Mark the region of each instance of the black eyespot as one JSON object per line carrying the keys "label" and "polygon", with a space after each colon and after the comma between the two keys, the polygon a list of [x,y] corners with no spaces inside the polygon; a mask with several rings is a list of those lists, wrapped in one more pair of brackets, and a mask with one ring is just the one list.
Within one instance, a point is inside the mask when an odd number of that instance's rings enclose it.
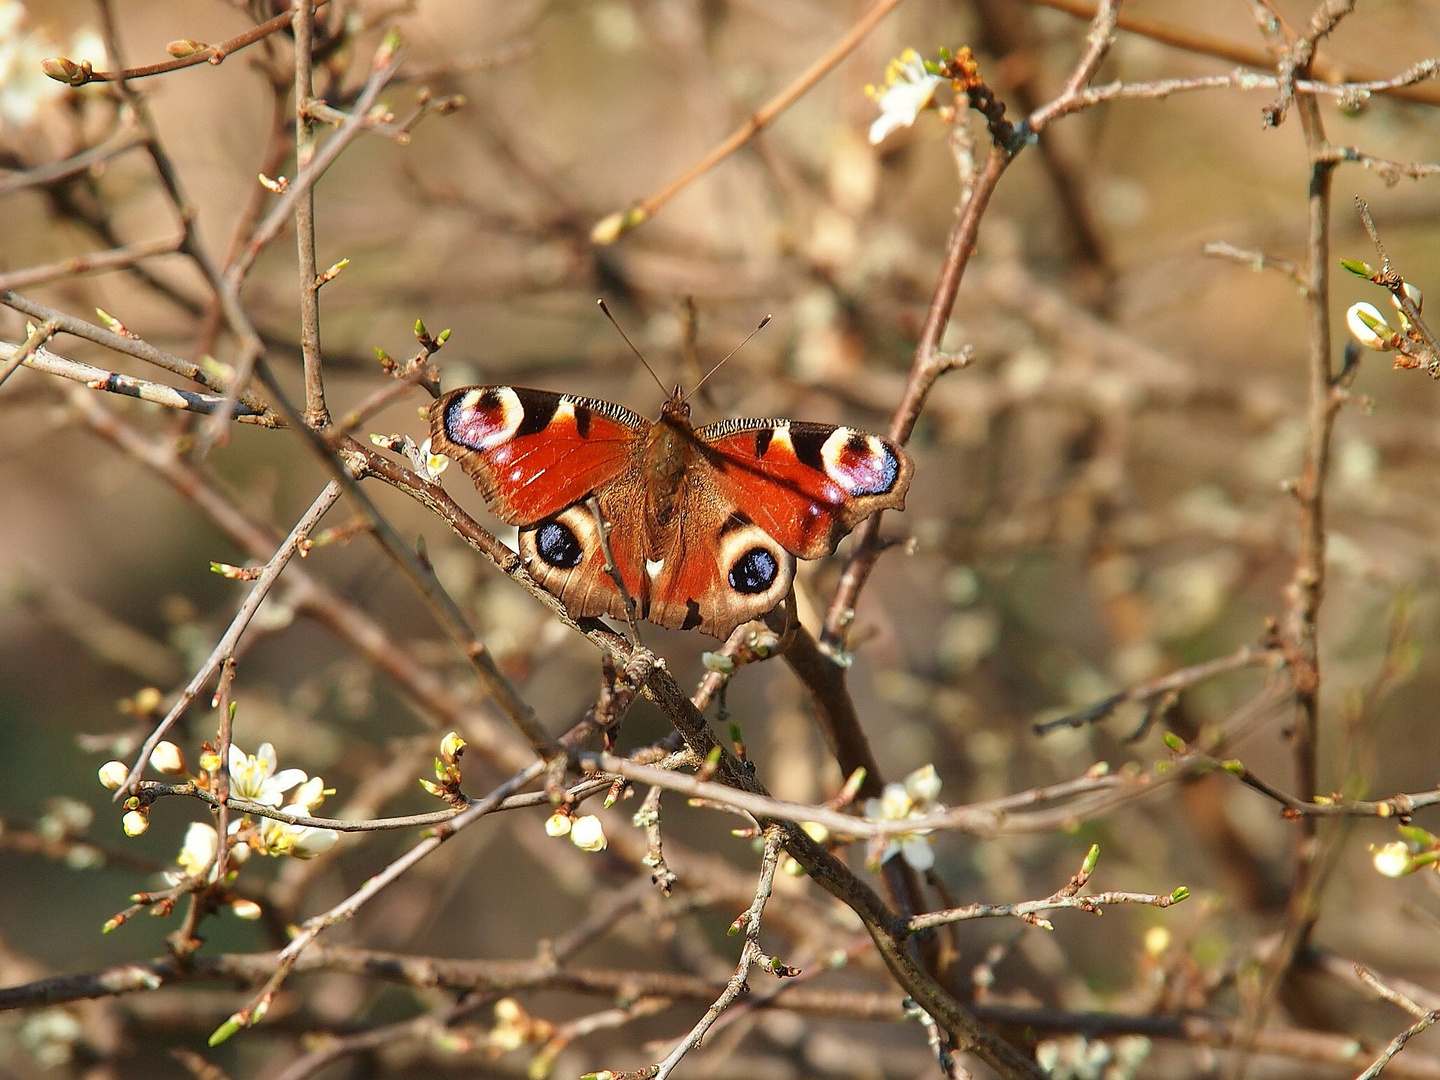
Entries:
{"label": "black eyespot", "polygon": [[579,565],[583,557],[583,548],[572,530],[558,521],[550,521],[540,527],[536,533],[536,550],[542,560],[551,566],[562,569],[572,569]]}
{"label": "black eyespot", "polygon": [[729,571],[728,578],[730,586],[738,592],[745,594],[758,594],[766,592],[774,583],[779,573],[779,565],[773,554],[767,548],[755,547],[750,549],[734,562]]}

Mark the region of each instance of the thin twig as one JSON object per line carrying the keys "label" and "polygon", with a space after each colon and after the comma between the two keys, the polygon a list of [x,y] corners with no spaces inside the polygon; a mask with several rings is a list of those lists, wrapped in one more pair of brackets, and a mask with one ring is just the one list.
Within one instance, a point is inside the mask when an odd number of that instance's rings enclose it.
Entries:
{"label": "thin twig", "polygon": [[[754,900],[750,908],[735,921],[744,935],[744,942],[736,969],[725,989],[691,1030],[659,1064],[653,1075],[656,1080],[664,1080],[673,1072],[685,1055],[698,1046],[715,1022],[736,998],[748,990],[747,978],[751,966],[757,962],[766,963],[768,959],[759,947],[759,935],[764,909],[771,894],[781,851],[783,837],[780,829],[772,827],[766,830],[760,871]],[[783,977],[790,970],[771,961],[766,965],[775,973]]]}
{"label": "thin twig", "polygon": [[[1215,57],[1266,71],[1274,71],[1274,57],[1267,51],[1194,29],[1122,12],[1117,23],[1118,29],[1191,52]],[[1440,104],[1440,88],[1413,85],[1408,81],[1388,87],[1386,77],[1371,69],[1347,63],[1343,66],[1322,56],[1313,56],[1309,69],[1326,81],[1296,80],[1296,90],[1319,92],[1315,87],[1338,86],[1346,83],[1381,84],[1377,91],[1401,98],[1432,104]],[[1094,19],[1098,4],[1093,0],[1026,0],[1027,3],[1053,8],[1086,20]]]}
{"label": "thin twig", "polygon": [[[214,371],[159,348],[142,339],[118,333],[57,309],[52,308],[10,291],[0,291],[0,302],[34,319],[53,321],[61,331],[101,345],[114,351],[140,359],[222,394],[228,391],[228,386]],[[267,416],[270,426],[281,426],[281,421],[258,396],[247,391],[239,394],[239,402],[251,414]]]}
{"label": "thin twig", "polygon": [[202,689],[219,670],[224,661],[231,656],[254,615],[288,563],[323,516],[338,499],[344,489],[332,480],[322,490],[263,568],[225,632],[161,721],[146,740],[120,789],[116,793],[117,800],[130,794],[153,750]]}
{"label": "thin twig", "polygon": [[[286,12],[215,45],[207,45],[188,55],[149,65],[112,71],[93,71],[87,61],[82,61],[71,71],[66,71],[66,85],[77,87],[93,82],[118,82],[157,75],[201,64],[219,65],[229,55],[289,26],[294,12]],[[314,6],[318,8],[326,4],[329,0],[314,0]]]}
{"label": "thin twig", "polygon": [[[16,365],[83,384],[88,388],[146,401],[172,409],[210,415],[218,413],[228,402],[223,395],[196,393],[106,370],[60,356],[46,349],[39,349],[27,356],[24,348],[0,341],[0,383]],[[242,402],[233,409],[235,421],[271,428],[283,427],[285,422],[267,409],[258,409]]]}
{"label": "thin twig", "polygon": [[100,252],[76,256],[11,272],[0,274],[0,291],[26,288],[54,280],[74,277],[82,274],[129,267],[145,259],[179,251],[185,239],[181,236],[167,239],[152,239]]}
{"label": "thin twig", "polygon": [[604,218],[592,228],[591,239],[597,243],[610,243],[650,218],[673,197],[764,129],[855,49],[884,17],[899,4],[901,0],[876,0],[875,4],[824,54],[787,86],[758,109],[712,150],[662,190]]}

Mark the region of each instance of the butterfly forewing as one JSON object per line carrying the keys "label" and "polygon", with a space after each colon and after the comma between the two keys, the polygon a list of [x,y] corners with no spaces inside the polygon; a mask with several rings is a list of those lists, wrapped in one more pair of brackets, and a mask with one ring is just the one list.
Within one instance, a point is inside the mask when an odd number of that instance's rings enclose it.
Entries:
{"label": "butterfly forewing", "polygon": [[502,520],[524,526],[549,518],[608,484],[636,462],[637,446],[642,445],[649,423],[627,410],[608,402],[547,391],[501,386],[480,386],[454,390],[437,401],[431,410],[432,448],[458,461]]}
{"label": "butterfly forewing", "polygon": [[840,539],[866,517],[880,509],[902,509],[914,465],[907,452],[885,438],[846,427],[775,419],[725,421],[699,429],[695,434],[717,466],[717,486],[740,510],[789,551],[801,558],[814,559],[833,552]]}

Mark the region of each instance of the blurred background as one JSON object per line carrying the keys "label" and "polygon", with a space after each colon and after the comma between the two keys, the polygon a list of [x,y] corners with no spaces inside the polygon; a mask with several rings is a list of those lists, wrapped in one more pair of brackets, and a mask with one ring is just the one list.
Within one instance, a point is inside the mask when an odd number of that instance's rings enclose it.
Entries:
{"label": "blurred background", "polygon": [[[1142,681],[1261,642],[1267,618],[1282,616],[1297,543],[1297,510],[1281,485],[1298,472],[1305,439],[1306,309],[1290,278],[1201,252],[1214,241],[1303,261],[1309,169],[1298,120],[1262,125],[1273,91],[1223,89],[1111,104],[1065,119],[1014,163],[989,210],[944,344],[976,358],[937,386],[911,444],[918,466],[904,515],[886,515],[885,534],[915,541],[884,555],[857,612],[851,685],[887,781],[933,762],[951,806],[1166,756],[1159,732],[1228,731],[1224,754],[1292,791],[1288,705],[1257,697],[1270,675],[1249,668],[1195,686],[1135,742],[1141,708],[1041,736],[1032,728]],[[706,384],[696,419],[775,415],[883,430],[900,395],[971,157],[987,148],[973,112],[952,126],[931,113],[872,147],[870,86],[901,50],[969,46],[1014,119],[1058,92],[1084,45],[1084,20],[1012,0],[909,0],[768,129],[611,247],[590,243],[594,222],[663,187],[833,44],[867,7],[805,0],[417,0],[332,4],[322,17],[316,96],[348,109],[386,26],[401,32],[405,59],[383,102],[404,118],[423,90],[465,101],[399,139],[370,134],[350,146],[317,187],[319,266],[351,261],[321,292],[327,387],[337,415],[386,383],[373,350],[411,356],[415,320],[453,333],[438,358],[446,387],[493,380],[603,397],[656,416],[662,395],[594,305],[603,296],[664,381],[691,385],[771,312],[775,319]],[[127,841],[94,769],[136,747],[155,717],[144,690],[178,691],[228,623],[245,588],[208,570],[247,555],[174,488],[78,423],[62,382],[22,369],[0,391],[0,983],[160,956],[177,919],[139,919],[102,938],[99,927],[172,861],[199,804],[162,802],[145,837]],[[1134,1013],[1182,1005],[1235,1011],[1234,978],[1281,922],[1295,825],[1229,776],[1175,782],[1109,815],[1026,836],[936,838],[936,873],[956,903],[1048,896],[1101,844],[1095,888],[1194,892],[1180,908],[1057,914],[1055,934],[993,921],[958,932],[965,971],[994,949],[990,1001]],[[1367,353],[1336,426],[1328,486],[1329,574],[1323,611],[1321,789],[1378,797],[1436,787],[1440,386]],[[70,91],[36,73],[42,56],[106,61],[93,4],[8,2],[0,23],[0,275],[180,231],[149,157],[132,148],[60,183],[32,172],[114,138],[125,122],[104,85]],[[262,742],[337,790],[325,813],[433,810],[419,787],[444,727],[316,620],[296,617],[283,587],[265,607],[240,664],[235,742],[251,752]],[[613,850],[592,856],[543,835],[543,810],[509,814],[466,833],[370,905],[334,939],[421,955],[523,959],[647,873],[633,856],[632,801],[603,815]],[[225,262],[272,200],[255,175],[294,175],[282,131],[293,52],[283,34],[210,64],[136,82],[195,210],[202,242]],[[169,1049],[194,1049],[244,998],[225,989],[188,989],[0,1018],[0,1074],[188,1076]],[[371,485],[402,534],[415,538],[552,734],[577,721],[599,689],[597,653],[407,499]],[[1395,840],[1393,824],[1360,819],[1338,837],[1315,944],[1438,991],[1435,875],[1380,878],[1366,846]],[[735,1025],[696,1076],[916,1076],[931,1068],[920,1028],[773,1013]],[[142,338],[192,359],[233,354],[192,263],[172,254],[130,271],[63,276],[17,291],[85,319],[100,306]],[[1440,188],[1351,163],[1337,172],[1332,226],[1336,365],[1349,304],[1384,295],[1338,269],[1338,258],[1375,259],[1351,201],[1367,199],[1397,270],[1425,290],[1440,272]],[[820,802],[841,782],[791,672],[771,662],[744,669],[726,700],[764,783],[780,798]],[[577,959],[586,965],[727,974],[735,955],[723,928],[748,901],[715,886],[714,909],[653,896]],[[317,548],[303,566],[467,698],[464,666],[387,559],[363,536]],[[300,1030],[392,1021],[424,1010],[426,996],[337,975],[302,980],[279,1019],[213,1057],[234,1076],[272,1075],[298,1052]],[[324,483],[324,473],[293,435],[241,425],[201,465],[244,513],[285,532]],[[1368,4],[1321,47],[1331,71],[1393,73],[1440,52],[1440,8],[1414,0]],[[348,842],[316,864],[254,859],[243,872],[291,918],[324,910],[414,842],[390,833]],[[1321,106],[1330,142],[1401,163],[1440,158],[1440,113],[1429,103],[1377,96],[1345,111]],[[221,41],[275,13],[235,4],[114,2],[125,65],[162,61],[170,40]],[[243,298],[282,379],[299,390],[294,239],[287,231],[256,263]],[[1319,975],[1286,997],[1288,1023],[1384,1041],[1410,1021],[1339,979]],[[688,1002],[570,1045],[554,1075],[654,1061],[645,1041],[680,1036],[705,1006]],[[730,818],[667,801],[677,871],[716,860],[743,885],[757,858]],[[1181,78],[1232,71],[1236,61],[1122,32],[1098,82]],[[1263,53],[1248,6],[1148,0],[1125,12]],[[124,422],[185,449],[194,418],[101,394]],[[207,952],[273,949],[280,927],[225,917],[206,923]],[[645,627],[646,640],[692,685],[712,639]],[[1196,1048],[1156,1042],[1139,1075],[1196,1076],[1209,1066]],[[526,1055],[472,1053],[425,1065],[478,1076],[523,1074]],[[798,581],[802,618],[825,609],[841,563],[805,564]],[[56,353],[151,378],[154,368],[64,336]],[[782,960],[817,967],[826,953],[801,925],[775,931]],[[366,426],[424,438],[419,391]],[[871,956],[822,985],[893,991]],[[524,1002],[556,1023],[596,1006],[552,992]],[[660,738],[664,722],[642,707],[626,722],[622,748]],[[1357,1070],[1260,1059],[1253,1075],[1352,1075]],[[214,719],[197,706],[176,739],[193,760]],[[477,754],[465,790],[478,795],[507,774]],[[459,469],[444,476],[450,492],[492,525]],[[831,912],[795,878],[775,902]],[[3,309],[0,339],[23,342],[24,317]],[[1275,5],[1302,26],[1306,4]]]}

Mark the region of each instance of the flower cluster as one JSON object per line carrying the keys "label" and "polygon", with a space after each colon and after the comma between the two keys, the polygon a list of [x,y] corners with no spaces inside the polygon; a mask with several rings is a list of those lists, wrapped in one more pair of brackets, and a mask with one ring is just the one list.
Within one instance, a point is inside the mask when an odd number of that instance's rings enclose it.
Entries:
{"label": "flower cluster", "polygon": [[[278,769],[278,757],[271,743],[261,744],[255,755],[248,755],[232,743],[229,754],[229,768],[232,794],[299,816],[311,816],[333,789],[326,789],[320,776],[309,777],[300,769]],[[246,838],[251,848],[263,855],[286,855],[307,860],[329,851],[340,837],[333,830],[301,825],[262,816],[254,825],[254,829]]]}
{"label": "flower cluster", "polygon": [[[298,768],[280,769],[273,744],[263,743],[255,754],[247,754],[233,742],[229,748],[228,771],[232,796],[282,810],[294,816],[312,816],[327,795],[334,793],[319,776],[311,777]],[[310,859],[329,851],[339,838],[335,831],[271,818],[245,815],[230,823],[230,861],[239,864],[253,851],[265,855]],[[219,836],[211,825],[198,822],[191,824],[176,863],[182,873],[170,872],[174,881],[203,872],[214,861]],[[187,777],[188,771],[182,751],[174,744],[163,740],[150,755],[149,764],[164,775]],[[122,761],[109,761],[98,770],[101,784],[114,791],[121,788],[129,771]],[[122,824],[127,835],[139,836],[149,828],[148,807],[134,805],[124,816]],[[191,778],[197,784],[208,787],[211,781],[207,774],[220,768],[218,755],[207,748],[200,761],[202,775]]]}
{"label": "flower cluster", "polygon": [[[864,807],[864,817],[871,821],[900,821],[923,817],[941,808],[937,800],[941,789],[941,781],[933,765],[927,764],[908,775],[903,782],[886,784],[880,798],[867,800]],[[899,853],[912,868],[923,872],[934,866],[934,854],[927,828],[912,832],[897,834],[876,844],[872,850],[870,861],[872,866],[878,866]]]}

